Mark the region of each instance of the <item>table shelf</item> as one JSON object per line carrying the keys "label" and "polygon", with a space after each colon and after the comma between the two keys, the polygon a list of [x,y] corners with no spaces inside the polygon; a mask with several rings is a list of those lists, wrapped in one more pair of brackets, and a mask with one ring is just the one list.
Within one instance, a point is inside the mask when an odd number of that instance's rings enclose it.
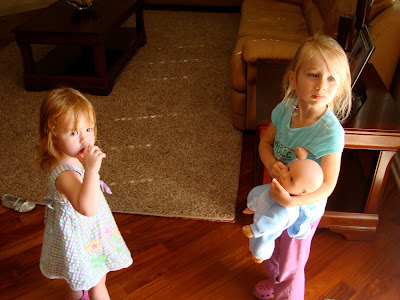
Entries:
{"label": "table shelf", "polygon": [[[87,14],[76,14],[69,5],[62,1],[57,2],[42,10],[30,20],[14,29],[16,40],[21,50],[24,64],[24,78],[26,90],[35,91],[47,90],[60,86],[69,86],[80,90],[99,95],[107,95],[111,92],[117,75],[137,48],[146,44],[146,35],[143,17],[144,0],[121,0],[112,4],[105,0],[98,0]],[[34,60],[32,45],[54,45],[55,47],[40,59]],[[135,13],[136,27],[126,27],[126,22]],[[63,11],[62,18],[57,17]]]}
{"label": "table shelf", "polygon": [[365,208],[369,192],[369,188],[372,184],[374,171],[374,166],[376,166],[379,155],[379,151],[369,150],[356,150],[344,149],[342,157],[342,162],[338,182],[334,191],[328,200],[326,210],[329,211],[341,212],[364,213]]}
{"label": "table shelf", "polygon": [[[96,77],[96,72],[93,52],[91,47],[75,45],[58,45],[48,53],[48,54],[34,64],[34,73],[37,75],[82,76],[92,77]],[[136,32],[136,28],[121,28],[118,32],[112,35],[112,37],[105,42],[105,54],[106,58],[107,72],[111,72],[113,67],[118,61],[134,44],[137,39]]]}

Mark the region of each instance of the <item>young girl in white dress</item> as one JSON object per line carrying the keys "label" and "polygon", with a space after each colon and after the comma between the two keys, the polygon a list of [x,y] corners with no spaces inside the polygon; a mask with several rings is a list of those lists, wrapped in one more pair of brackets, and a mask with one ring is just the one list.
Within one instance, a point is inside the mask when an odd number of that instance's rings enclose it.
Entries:
{"label": "young girl in white dress", "polygon": [[69,88],[51,90],[42,103],[40,113],[40,133],[39,156],[40,166],[49,172],[48,182],[49,192],[46,203],[45,228],[40,265],[43,275],[52,279],[64,279],[68,287],[67,299],[71,300],[80,299],[110,299],[105,283],[107,273],[125,268],[131,265],[133,261],[130,253],[120,233],[107,203],[100,188],[111,193],[108,187],[100,180],[99,173],[102,161],[107,156],[95,145],[96,137],[96,116],[92,104],[77,90]]}

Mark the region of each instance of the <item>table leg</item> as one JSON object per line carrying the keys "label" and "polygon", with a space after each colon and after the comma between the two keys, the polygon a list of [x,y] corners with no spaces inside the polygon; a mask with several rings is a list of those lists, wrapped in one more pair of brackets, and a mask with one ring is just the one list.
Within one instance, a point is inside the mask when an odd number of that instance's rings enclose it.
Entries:
{"label": "table leg", "polygon": [[135,14],[136,20],[136,34],[138,39],[140,40],[139,43],[140,46],[144,46],[146,43],[146,35],[144,22],[143,11],[143,6],[139,8],[138,8]]}
{"label": "table leg", "polygon": [[27,43],[23,43],[19,42],[17,43],[20,49],[22,55],[24,68],[24,73],[26,74],[30,74],[34,73],[34,62],[33,58],[31,45]]}
{"label": "table leg", "polygon": [[378,214],[378,202],[383,192],[384,187],[386,182],[389,171],[389,166],[392,159],[396,153],[395,151],[380,151],[379,157],[377,163],[367,202],[365,208],[364,213],[371,214]]}
{"label": "table leg", "polygon": [[96,77],[101,78],[105,77],[107,73],[107,66],[106,61],[105,48],[104,44],[102,45],[97,45],[93,47],[94,62],[95,66]]}

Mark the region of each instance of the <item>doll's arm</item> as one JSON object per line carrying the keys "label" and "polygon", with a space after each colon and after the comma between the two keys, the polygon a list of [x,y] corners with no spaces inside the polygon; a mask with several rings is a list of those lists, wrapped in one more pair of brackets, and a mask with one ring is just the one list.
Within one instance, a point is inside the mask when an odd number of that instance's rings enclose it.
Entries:
{"label": "doll's arm", "polygon": [[321,158],[321,166],[323,173],[323,183],[316,191],[309,193],[305,195],[297,196],[290,196],[288,192],[274,179],[271,184],[270,197],[283,206],[289,207],[305,205],[317,202],[330,196],[334,189],[336,185],[338,179],[340,168],[341,156],[341,152],[338,152],[326,155]]}

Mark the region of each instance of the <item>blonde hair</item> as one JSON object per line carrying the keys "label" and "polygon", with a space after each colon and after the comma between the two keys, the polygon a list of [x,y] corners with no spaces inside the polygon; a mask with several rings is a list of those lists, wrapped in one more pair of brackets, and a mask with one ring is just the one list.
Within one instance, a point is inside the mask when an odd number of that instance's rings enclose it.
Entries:
{"label": "blonde hair", "polygon": [[298,49],[295,56],[290,63],[283,80],[284,101],[287,101],[288,105],[294,105],[293,101],[297,99],[296,90],[292,89],[289,79],[289,72],[293,71],[293,78],[297,78],[297,73],[303,62],[309,59],[315,55],[319,55],[322,57],[337,83],[338,89],[334,99],[328,105],[329,107],[340,121],[344,122],[349,115],[351,110],[352,101],[351,100],[351,81],[350,70],[347,57],[341,46],[332,38],[328,36],[322,36],[321,35],[307,38]]}
{"label": "blonde hair", "polygon": [[92,104],[77,90],[70,88],[62,88],[58,89],[54,89],[48,93],[42,103],[40,111],[40,116],[39,131],[40,135],[38,161],[39,159],[39,164],[42,169],[48,169],[60,157],[54,141],[57,131],[58,126],[63,126],[66,119],[70,119],[74,121],[74,126],[77,126],[79,119],[83,116],[88,120],[93,123],[95,139],[97,135],[96,120],[96,115]]}

